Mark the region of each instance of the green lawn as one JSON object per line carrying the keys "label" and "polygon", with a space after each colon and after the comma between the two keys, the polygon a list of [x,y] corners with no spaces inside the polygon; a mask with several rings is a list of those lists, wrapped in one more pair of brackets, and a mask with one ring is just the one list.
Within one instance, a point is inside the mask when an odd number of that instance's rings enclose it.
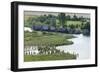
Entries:
{"label": "green lawn", "polygon": [[76,25],[81,25],[83,23],[80,21],[66,21],[67,26],[68,25],[73,25],[71,24]]}

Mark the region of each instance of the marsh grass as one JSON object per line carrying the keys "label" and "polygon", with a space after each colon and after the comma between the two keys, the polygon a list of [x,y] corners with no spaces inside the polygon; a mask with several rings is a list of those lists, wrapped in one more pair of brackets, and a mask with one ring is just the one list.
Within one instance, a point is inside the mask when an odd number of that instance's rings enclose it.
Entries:
{"label": "marsh grass", "polygon": [[76,55],[68,53],[64,54],[56,54],[42,55],[26,55],[24,56],[24,60],[25,62],[38,61],[44,61],[57,60],[72,60],[76,59]]}

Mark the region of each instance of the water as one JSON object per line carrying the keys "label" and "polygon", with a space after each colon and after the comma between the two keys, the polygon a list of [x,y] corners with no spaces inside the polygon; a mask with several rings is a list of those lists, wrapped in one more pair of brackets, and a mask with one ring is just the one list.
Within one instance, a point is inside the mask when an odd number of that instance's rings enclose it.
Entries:
{"label": "water", "polygon": [[68,39],[74,42],[74,44],[70,45],[57,46],[56,48],[62,51],[63,49],[66,53],[67,52],[78,54],[77,59],[89,59],[90,57],[90,50],[91,52],[90,43],[90,37],[86,36],[84,36],[82,34],[78,35],[73,35],[77,37],[78,38]]}

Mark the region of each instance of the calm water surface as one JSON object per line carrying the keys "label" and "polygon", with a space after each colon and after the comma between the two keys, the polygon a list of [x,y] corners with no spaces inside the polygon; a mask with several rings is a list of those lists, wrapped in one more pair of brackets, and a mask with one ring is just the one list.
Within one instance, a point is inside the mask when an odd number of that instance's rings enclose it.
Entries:
{"label": "calm water surface", "polygon": [[68,39],[74,42],[74,44],[70,45],[57,46],[56,48],[61,50],[65,50],[63,51],[68,52],[78,54],[77,60],[78,59],[89,59],[90,57],[90,53],[91,49],[90,44],[90,37],[88,36],[84,36],[82,34],[78,35],[73,35],[77,37],[78,38]]}

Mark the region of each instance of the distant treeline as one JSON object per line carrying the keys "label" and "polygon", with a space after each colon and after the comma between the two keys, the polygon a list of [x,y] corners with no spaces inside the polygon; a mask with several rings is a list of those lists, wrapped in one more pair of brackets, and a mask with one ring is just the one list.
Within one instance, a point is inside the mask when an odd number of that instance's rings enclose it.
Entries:
{"label": "distant treeline", "polygon": [[85,35],[90,35],[90,18],[85,18],[82,16],[78,17],[78,16],[74,14],[73,16],[67,15],[67,17],[65,13],[60,13],[56,16],[51,14],[45,15],[38,15],[40,16],[36,15],[30,16],[25,16],[25,21],[24,19],[25,23],[25,27],[29,27],[33,29],[34,30],[42,30],[46,31],[44,30],[49,31],[55,31],[67,33],[76,33],[74,34],[78,33],[76,34],[83,33]]}

